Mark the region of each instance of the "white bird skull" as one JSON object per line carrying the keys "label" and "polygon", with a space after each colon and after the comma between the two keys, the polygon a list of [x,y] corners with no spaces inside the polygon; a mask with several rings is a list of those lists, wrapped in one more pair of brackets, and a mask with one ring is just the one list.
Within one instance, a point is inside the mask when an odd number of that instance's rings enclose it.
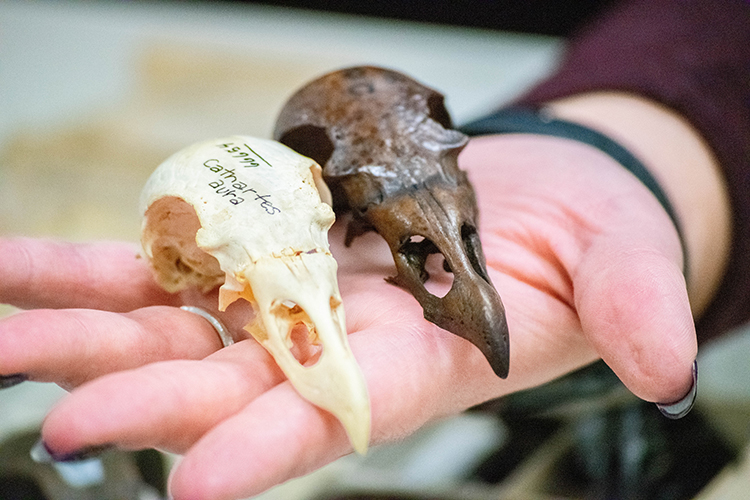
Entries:
{"label": "white bird skull", "polygon": [[[337,264],[329,250],[327,232],[334,220],[329,191],[322,180],[321,169],[314,161],[277,142],[244,136],[235,136],[196,144],[174,154],[158,167],[149,179],[142,193],[141,206],[143,216],[142,245],[162,286],[172,293],[192,286],[207,291],[220,284],[219,308],[223,310],[240,298],[252,303],[256,319],[244,328],[269,351],[297,391],[306,399],[336,416],[345,428],[356,451],[364,453],[368,447],[370,428],[370,405],[364,378],[350,350],[346,334],[344,314],[336,278]],[[302,364],[293,353],[292,331],[300,325],[307,327],[309,343],[320,347],[319,357]]]}

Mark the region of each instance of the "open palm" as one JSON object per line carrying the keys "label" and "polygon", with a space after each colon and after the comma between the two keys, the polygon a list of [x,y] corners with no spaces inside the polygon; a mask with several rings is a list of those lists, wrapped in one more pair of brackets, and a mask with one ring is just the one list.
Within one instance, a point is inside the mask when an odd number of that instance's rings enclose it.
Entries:
{"label": "open palm", "polygon": [[[408,293],[383,281],[396,272],[386,244],[373,232],[355,239],[351,247],[343,247],[344,225],[339,221],[328,235],[337,261],[351,347],[367,379],[372,405],[372,443],[401,439],[430,420],[555,378],[602,357],[635,394],[650,401],[676,401],[686,392],[697,346],[682,270],[682,249],[672,222],[650,192],[609,157],[585,145],[561,139],[519,135],[473,139],[459,159],[476,189],[480,207],[480,231],[490,276],[505,304],[511,338],[510,376],[499,380],[474,345],[423,320],[421,307]],[[351,451],[344,429],[333,417],[300,398],[267,353],[252,338],[222,349],[217,333],[203,318],[175,307],[187,303],[212,309],[237,333],[248,316],[240,305],[218,314],[215,295],[202,296],[194,291],[172,296],[158,288],[134,244],[114,243],[79,245],[23,239],[0,240],[0,300],[29,310],[0,321],[0,375],[24,374],[34,380],[55,382],[73,391],[46,418],[42,434],[49,449],[62,456],[107,443],[129,448],[155,447],[184,454],[170,481],[175,499],[228,499],[255,494],[283,481],[311,471]]]}

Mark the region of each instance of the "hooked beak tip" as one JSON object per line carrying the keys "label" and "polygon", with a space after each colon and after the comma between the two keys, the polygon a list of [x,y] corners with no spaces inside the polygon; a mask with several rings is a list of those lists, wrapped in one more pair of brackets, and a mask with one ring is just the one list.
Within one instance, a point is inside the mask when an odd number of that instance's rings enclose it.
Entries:
{"label": "hooked beak tip", "polygon": [[510,355],[509,337],[507,324],[503,315],[501,323],[490,330],[485,339],[485,343],[486,349],[483,349],[483,353],[490,365],[496,375],[502,379],[506,379],[509,373]]}
{"label": "hooked beak tip", "polygon": [[502,379],[507,378],[509,373],[510,357],[510,347],[508,326],[505,318],[504,311],[502,313],[485,318],[485,320],[473,324],[472,327],[465,329],[462,336],[477,347],[484,356],[495,374]]}
{"label": "hooked beak tip", "polygon": [[491,367],[497,376],[502,379],[506,379],[509,374],[509,353],[506,349],[506,351],[498,356],[487,357]]}

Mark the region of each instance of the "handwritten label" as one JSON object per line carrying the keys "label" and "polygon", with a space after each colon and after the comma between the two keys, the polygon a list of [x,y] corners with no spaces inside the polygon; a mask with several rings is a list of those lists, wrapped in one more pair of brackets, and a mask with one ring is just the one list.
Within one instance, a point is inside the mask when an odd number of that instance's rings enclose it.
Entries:
{"label": "handwritten label", "polygon": [[[282,212],[280,208],[274,206],[271,194],[262,194],[246,182],[241,181],[238,177],[236,168],[227,168],[217,157],[204,161],[203,166],[214,173],[213,180],[207,184],[217,195],[227,199],[230,204],[238,205],[248,200],[256,201],[267,214],[272,215]],[[222,150],[231,155],[244,168],[252,168],[262,166],[261,163],[273,168],[273,166],[246,144],[236,145],[229,143],[217,145]]]}
{"label": "handwritten label", "polygon": [[244,168],[253,167],[257,167],[261,166],[261,162],[270,167],[274,167],[260,155],[253,150],[248,144],[237,145],[233,143],[226,143],[218,146],[223,149],[234,158],[238,159],[238,161]]}

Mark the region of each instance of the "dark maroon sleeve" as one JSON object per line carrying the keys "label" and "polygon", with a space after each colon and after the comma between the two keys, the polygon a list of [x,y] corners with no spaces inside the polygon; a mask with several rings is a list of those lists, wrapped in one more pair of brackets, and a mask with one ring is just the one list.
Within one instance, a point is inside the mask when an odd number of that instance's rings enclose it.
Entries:
{"label": "dark maroon sleeve", "polygon": [[618,90],[639,94],[659,102],[677,111],[695,126],[713,150],[720,163],[729,188],[733,212],[733,239],[729,266],[717,295],[697,324],[700,341],[705,341],[750,320],[750,0],[633,0],[619,3],[570,40],[567,52],[557,72],[520,99],[521,104],[538,105],[553,99],[589,91]]}

